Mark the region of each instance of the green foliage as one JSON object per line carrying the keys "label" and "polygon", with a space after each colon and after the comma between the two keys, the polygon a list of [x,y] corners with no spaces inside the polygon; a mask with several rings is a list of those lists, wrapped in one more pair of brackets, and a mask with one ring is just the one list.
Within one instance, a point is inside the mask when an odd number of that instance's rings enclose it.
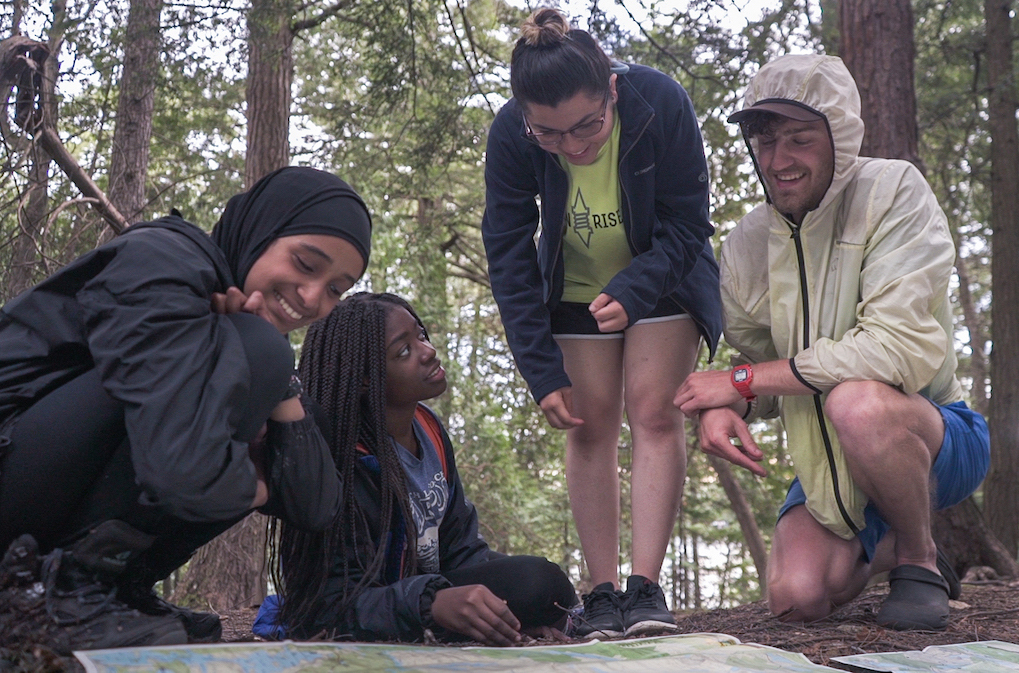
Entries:
{"label": "green foliage", "polygon": [[[585,573],[565,487],[564,434],[548,427],[514,366],[490,292],[479,228],[484,205],[484,150],[488,126],[508,95],[508,56],[526,9],[497,0],[354,1],[316,26],[297,33],[291,131],[293,162],[334,170],[363,194],[374,215],[374,250],[364,286],[403,294],[418,308],[442,354],[451,389],[433,404],[448,422],[467,492],[479,508],[484,535],[502,552],[545,554],[581,579]],[[621,0],[615,4],[592,2],[586,24],[614,57],[659,68],[686,86],[700,120],[709,164],[717,242],[763,197],[738,129],[724,120],[739,107],[744,86],[760,64],[781,53],[814,50],[833,43],[830,0],[822,26],[820,4],[807,0],[778,0],[758,15],[740,11],[730,0]],[[242,188],[244,151],[245,3],[230,0],[213,4],[169,4],[163,11],[162,71],[156,97],[146,216],[160,216],[175,206],[199,226],[211,229],[228,197]],[[976,372],[965,327],[975,332],[980,353],[989,330],[988,142],[982,60],[982,3],[915,0],[920,147],[929,175],[956,233],[979,323],[959,325],[963,369]],[[59,132],[80,163],[104,188],[114,125],[128,0],[70,2],[61,54]],[[661,579],[678,608],[729,605],[760,597],[754,569],[724,492],[691,432],[687,483],[682,512]],[[85,204],[57,209],[78,196],[77,189],[54,167],[49,185],[52,220],[40,238],[39,278],[95,244],[103,225]],[[736,472],[762,531],[769,533],[792,472],[781,431],[773,421],[752,428],[768,459],[768,478]],[[0,270],[7,270],[17,229],[16,208],[27,183],[26,151],[8,138],[0,184]],[[622,561],[629,559],[629,434],[625,429],[620,444],[623,499]],[[43,39],[52,20],[48,7],[27,4],[23,31]],[[302,5],[294,21],[317,17],[329,5],[323,0]],[[711,367],[726,368],[732,352],[723,344]],[[9,16],[0,13],[0,29],[9,30]]]}
{"label": "green foliage", "polygon": [[948,217],[957,244],[960,281],[965,277],[975,310],[969,317],[963,314],[963,302],[957,302],[956,325],[963,384],[970,387],[970,403],[978,409],[985,408],[985,364],[990,350],[990,139],[987,121],[986,71],[983,63],[984,41],[983,3],[973,0],[962,2],[939,2],[925,0],[915,3],[916,67],[919,149],[926,168],[927,177]]}

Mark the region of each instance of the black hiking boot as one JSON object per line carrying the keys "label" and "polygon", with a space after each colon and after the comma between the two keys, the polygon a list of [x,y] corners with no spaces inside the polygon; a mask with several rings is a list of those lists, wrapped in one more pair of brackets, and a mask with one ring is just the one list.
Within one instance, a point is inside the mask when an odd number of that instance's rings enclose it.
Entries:
{"label": "black hiking boot", "polygon": [[209,643],[218,642],[222,635],[222,627],[220,617],[213,613],[191,611],[168,602],[158,596],[153,587],[154,582],[150,582],[145,578],[133,574],[118,582],[117,598],[128,606],[146,615],[157,616],[172,616],[182,624],[190,643]]}
{"label": "black hiking boot", "polygon": [[23,535],[10,545],[0,565],[0,647],[16,647],[37,644],[46,646],[65,656],[76,650],[183,644],[188,640],[179,619],[149,616],[129,608],[116,598],[117,589],[115,581],[129,560],[150,545],[152,538],[121,521],[111,520],[101,524],[73,544],[54,550],[40,559],[36,541],[29,535]]}
{"label": "black hiking boot", "polygon": [[53,624],[61,629],[64,637],[55,649],[59,652],[69,654],[71,650],[107,649],[112,648],[187,644],[187,635],[179,621],[171,617],[157,617],[145,615],[128,607],[116,598],[117,587],[103,572],[89,567],[77,560],[73,553],[57,548],[43,559],[40,573],[43,587],[45,609]]}

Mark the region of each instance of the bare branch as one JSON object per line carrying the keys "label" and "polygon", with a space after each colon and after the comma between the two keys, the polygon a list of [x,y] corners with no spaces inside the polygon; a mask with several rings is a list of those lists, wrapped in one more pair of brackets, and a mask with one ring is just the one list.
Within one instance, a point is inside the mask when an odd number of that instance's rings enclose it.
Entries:
{"label": "bare branch", "polygon": [[96,200],[96,208],[99,213],[117,235],[127,228],[129,224],[120,212],[115,208],[106,195],[83,169],[74,157],[65,147],[53,129],[45,125],[40,129],[36,130],[35,135],[40,144],[84,195]]}

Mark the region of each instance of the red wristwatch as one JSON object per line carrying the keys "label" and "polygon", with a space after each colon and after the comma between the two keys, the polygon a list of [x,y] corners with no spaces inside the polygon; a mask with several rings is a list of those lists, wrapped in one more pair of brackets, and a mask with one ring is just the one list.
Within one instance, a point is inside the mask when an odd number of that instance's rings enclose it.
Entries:
{"label": "red wristwatch", "polygon": [[750,365],[746,364],[735,367],[731,373],[731,383],[748,403],[757,397],[751,390],[751,384],[753,380],[753,371]]}

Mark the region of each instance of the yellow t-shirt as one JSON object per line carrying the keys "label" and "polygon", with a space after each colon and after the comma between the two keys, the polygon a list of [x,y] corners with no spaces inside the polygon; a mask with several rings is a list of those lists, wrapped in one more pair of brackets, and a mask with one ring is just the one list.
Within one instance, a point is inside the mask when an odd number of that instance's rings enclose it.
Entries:
{"label": "yellow t-shirt", "polygon": [[591,303],[614,276],[631,262],[632,258],[623,225],[618,168],[620,129],[619,118],[616,114],[612,133],[593,163],[585,166],[572,165],[560,156],[560,161],[569,176],[569,192],[565,217],[564,236],[564,264],[565,280],[562,302]]}

